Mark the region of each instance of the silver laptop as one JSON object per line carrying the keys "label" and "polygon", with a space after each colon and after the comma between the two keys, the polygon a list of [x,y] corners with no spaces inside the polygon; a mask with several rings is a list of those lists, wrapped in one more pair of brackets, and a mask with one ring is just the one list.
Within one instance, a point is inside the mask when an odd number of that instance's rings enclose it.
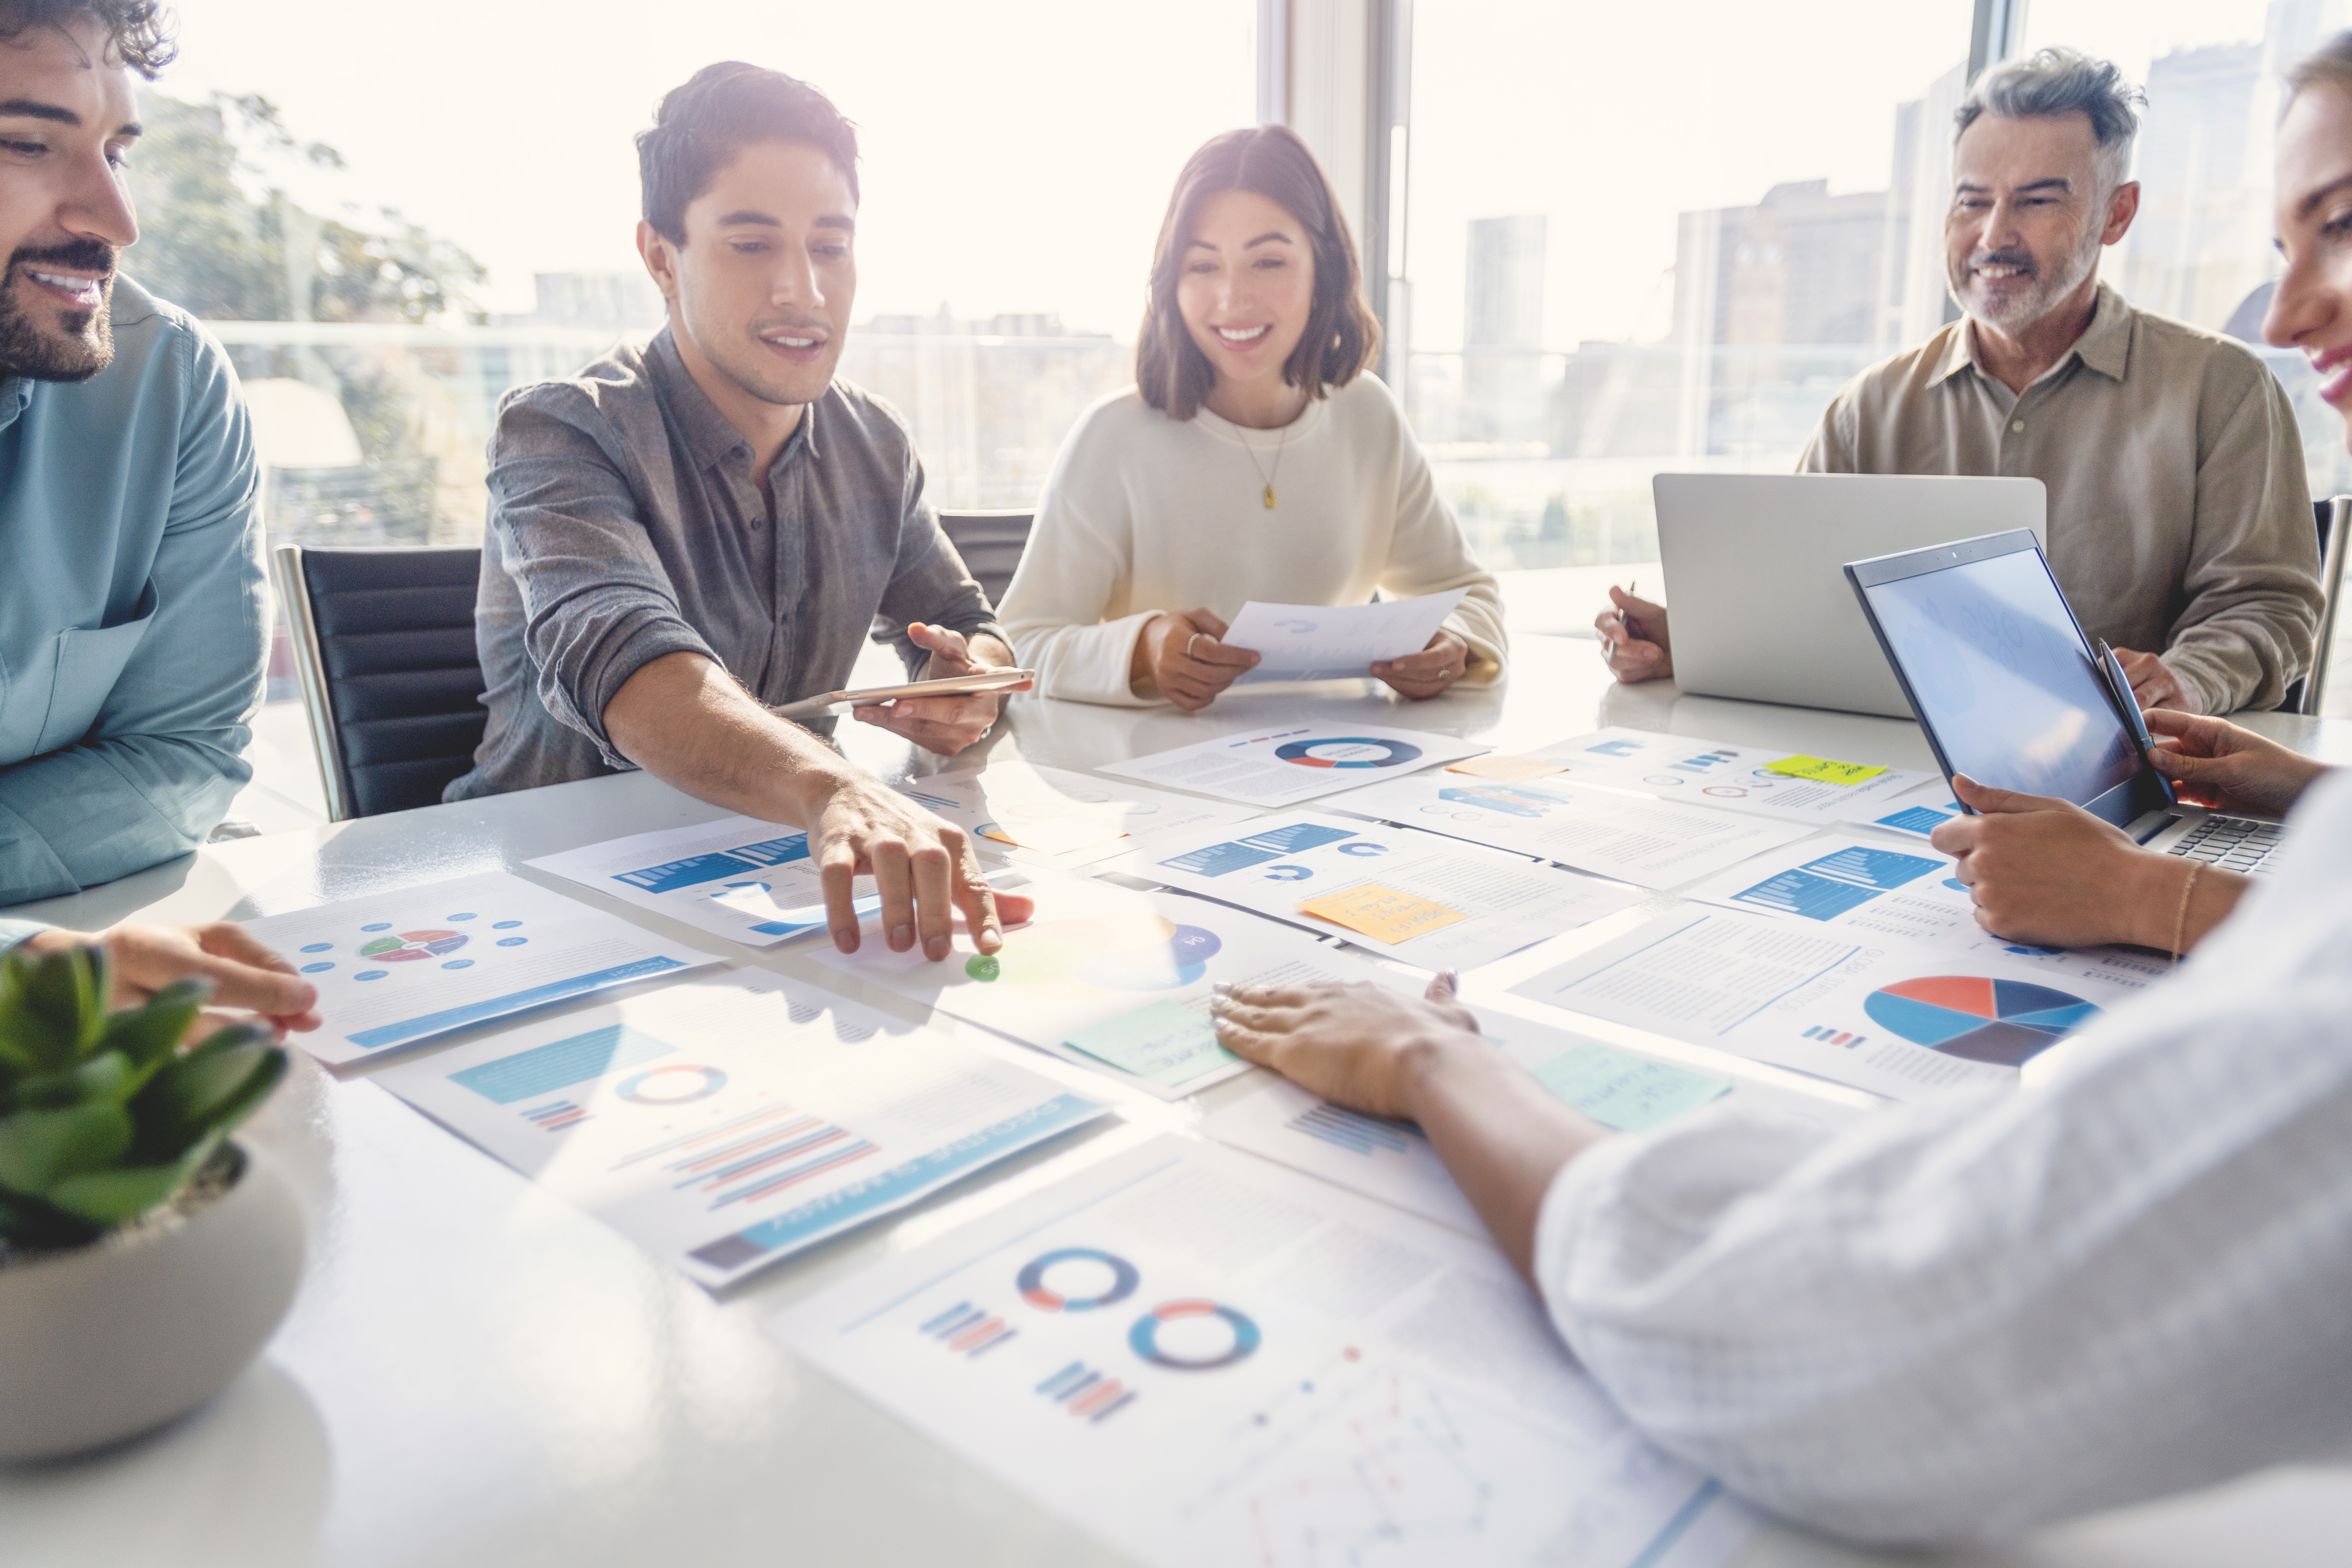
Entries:
{"label": "silver laptop", "polygon": [[1843,566],[1859,558],[1904,552],[1954,540],[2020,529],[2045,537],[2044,486],[2036,479],[1898,476],[1658,474],[1654,486],[1676,685],[1685,693],[1908,718],[1913,713],[1845,580]]}

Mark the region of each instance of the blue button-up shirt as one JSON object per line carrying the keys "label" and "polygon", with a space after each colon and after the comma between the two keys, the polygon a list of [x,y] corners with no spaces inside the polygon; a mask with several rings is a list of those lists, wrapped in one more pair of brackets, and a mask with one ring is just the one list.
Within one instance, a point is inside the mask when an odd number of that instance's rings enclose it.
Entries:
{"label": "blue button-up shirt", "polygon": [[0,381],[0,906],[62,895],[127,875],[192,850],[217,823],[251,771],[241,757],[261,688],[267,629],[254,450],[247,414],[227,354],[192,318],[118,275],[110,300],[116,356],[106,370],[80,384]]}

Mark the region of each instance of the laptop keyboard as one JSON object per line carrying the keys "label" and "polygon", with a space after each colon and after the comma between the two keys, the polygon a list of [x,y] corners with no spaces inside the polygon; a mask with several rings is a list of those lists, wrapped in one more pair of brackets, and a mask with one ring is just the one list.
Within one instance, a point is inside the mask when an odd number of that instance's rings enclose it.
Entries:
{"label": "laptop keyboard", "polygon": [[2204,861],[2235,872],[2256,874],[2268,872],[2270,857],[2281,840],[2283,825],[2215,816],[2202,820],[2179,841],[2169,847],[2167,853]]}

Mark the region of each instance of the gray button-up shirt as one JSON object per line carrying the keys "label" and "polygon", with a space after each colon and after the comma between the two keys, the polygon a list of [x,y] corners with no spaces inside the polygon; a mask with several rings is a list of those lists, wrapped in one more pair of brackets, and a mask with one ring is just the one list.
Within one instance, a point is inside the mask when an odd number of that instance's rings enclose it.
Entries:
{"label": "gray button-up shirt", "polygon": [[845,686],[865,635],[895,643],[911,673],[928,658],[904,634],[909,620],[1003,637],[1003,632],[924,498],[924,477],[909,430],[887,404],[838,379],[812,405],[769,470],[772,515],[751,467],[751,447],[690,378],[666,328],[646,347],[621,346],[572,377],[516,389],[503,400],[489,452],[489,503],[477,629],[491,716],[473,769],[446,789],[451,801],[628,770],[603,726],[606,704],[642,666],[672,651],[696,651],[724,666],[760,700],[775,706]]}
{"label": "gray button-up shirt", "polygon": [[2059,363],[2018,395],[1979,367],[1968,321],[1948,324],[1921,346],[1866,370],[1838,395],[1800,461],[1801,471],[2031,477],[2046,485],[2048,553],[2055,577],[2088,637],[2163,656],[2201,712],[2273,708],[2311,660],[2321,601],[2315,526],[2296,422],[2285,395],[2263,363],[2240,343],[2133,307],[2103,284],[2092,324]]}

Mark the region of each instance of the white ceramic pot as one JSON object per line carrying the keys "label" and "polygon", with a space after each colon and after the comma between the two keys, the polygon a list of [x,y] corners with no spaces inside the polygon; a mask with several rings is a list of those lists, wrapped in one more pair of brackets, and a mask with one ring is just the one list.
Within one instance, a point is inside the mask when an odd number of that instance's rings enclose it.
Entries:
{"label": "white ceramic pot", "polygon": [[227,1192],[191,1215],[0,1270],[0,1461],[56,1458],[128,1437],[189,1412],[227,1385],[253,1359],[281,1321],[300,1279],[305,1226],[298,1198],[268,1156],[237,1144],[244,1169]]}

